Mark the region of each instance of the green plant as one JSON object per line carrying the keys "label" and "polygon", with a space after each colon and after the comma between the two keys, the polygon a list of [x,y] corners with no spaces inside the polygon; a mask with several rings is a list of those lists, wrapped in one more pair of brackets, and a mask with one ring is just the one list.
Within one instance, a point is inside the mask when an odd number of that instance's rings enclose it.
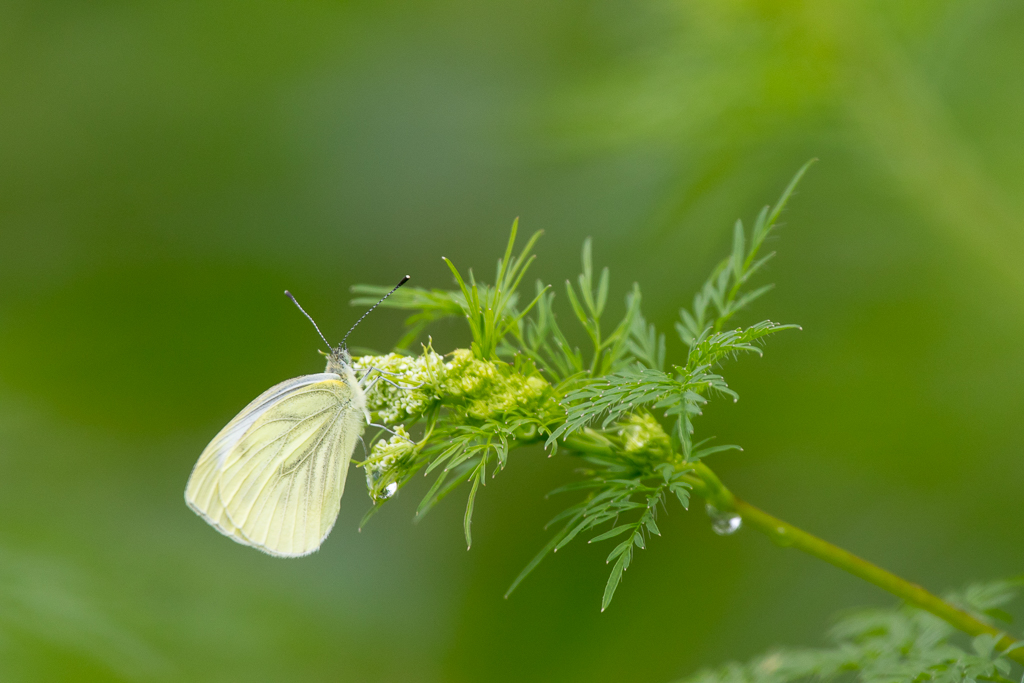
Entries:
{"label": "green plant", "polygon": [[[760,354],[768,337],[797,326],[764,321],[744,327],[727,327],[734,317],[769,290],[769,285],[751,289],[752,278],[772,256],[761,251],[808,164],[799,170],[774,207],[764,207],[749,233],[737,221],[731,251],[715,268],[674,327],[687,352],[677,360],[667,358],[665,337],[641,313],[641,289],[635,284],[626,297],[625,316],[613,327],[604,320],[611,282],[607,268],[596,274],[589,239],[583,246],[581,275],[565,285],[566,299],[589,344],[582,349],[570,343],[554,312],[555,291],[538,281],[529,302],[521,306],[517,290],[530,264],[538,233],[515,255],[516,223],[491,285],[478,282],[472,270],[465,277],[448,259],[458,290],[401,289],[381,305],[411,311],[408,334],[398,346],[404,350],[430,323],[448,317],[465,317],[472,336],[471,347],[439,356],[428,343],[418,356],[396,353],[355,359],[357,368],[378,368],[398,382],[377,382],[367,396],[370,409],[399,435],[375,441],[363,463],[374,511],[421,470],[435,477],[416,514],[421,516],[465,482],[469,487],[464,522],[467,545],[471,545],[473,507],[483,481],[507,466],[512,449],[533,444],[581,459],[580,477],[553,491],[578,497],[551,521],[556,533],[512,583],[509,593],[547,556],[579,538],[613,544],[606,559],[611,568],[600,607],[606,610],[635,554],[660,534],[657,517],[674,500],[687,509],[694,494],[703,498],[716,530],[727,535],[744,523],[769,535],[776,543],[800,549],[871,582],[977,639],[993,663],[998,652],[1024,663],[1024,650],[1014,650],[1015,641],[978,615],[782,521],[735,497],[703,460],[735,446],[695,439],[695,421],[710,399],[737,397],[722,374],[726,363],[751,353]],[[356,286],[357,304],[374,303],[388,288]]]}
{"label": "green plant", "polygon": [[[1013,652],[998,649],[996,636],[982,633],[970,641],[970,649],[965,649],[955,642],[957,634],[949,624],[929,613],[908,605],[891,609],[874,609],[852,612],[841,619],[828,633],[833,646],[828,648],[784,649],[772,651],[745,664],[731,663],[714,670],[705,670],[676,683],[791,683],[814,680],[826,681],[854,677],[863,683],[974,683],[978,681],[994,681],[1000,683],[1016,683],[1010,676],[1011,662],[1006,655]],[[1005,619],[1008,615],[999,608],[1014,598],[1024,579],[972,585],[962,593],[947,596],[947,601],[956,604],[980,620]],[[1024,643],[1017,643],[1012,649],[1023,647]]]}

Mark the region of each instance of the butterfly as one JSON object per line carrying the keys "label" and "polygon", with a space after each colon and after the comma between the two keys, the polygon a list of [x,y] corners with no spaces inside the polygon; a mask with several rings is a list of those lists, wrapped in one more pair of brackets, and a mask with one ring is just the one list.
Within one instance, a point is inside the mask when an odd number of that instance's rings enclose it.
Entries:
{"label": "butterfly", "polygon": [[[324,372],[296,377],[273,386],[250,403],[219,432],[201,454],[190,475],[184,495],[188,506],[217,530],[237,542],[279,557],[300,557],[316,551],[331,532],[338,515],[350,461],[356,445],[370,419],[363,382],[355,376],[345,339],[334,348],[320,335],[330,350]],[[378,305],[410,279],[406,277],[353,325],[349,333]],[[289,293],[285,292],[318,330],[316,324]]]}

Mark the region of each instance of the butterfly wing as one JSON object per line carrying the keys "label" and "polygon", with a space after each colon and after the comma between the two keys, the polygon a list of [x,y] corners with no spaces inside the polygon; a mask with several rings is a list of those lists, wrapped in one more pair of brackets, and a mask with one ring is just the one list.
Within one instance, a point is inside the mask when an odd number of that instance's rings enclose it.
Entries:
{"label": "butterfly wing", "polygon": [[248,405],[222,429],[204,450],[197,462],[188,481],[185,496],[187,504],[198,514],[222,533],[243,544],[249,544],[225,513],[219,497],[218,484],[223,464],[227,456],[236,446],[247,430],[275,403],[293,391],[318,382],[339,378],[334,374],[321,373],[299,377],[282,382],[267,390]]}
{"label": "butterfly wing", "polygon": [[216,528],[234,540],[276,556],[293,557],[315,552],[329,533],[337,516],[351,455],[364,426],[365,397],[350,368],[345,367],[343,374],[325,373],[300,377],[276,385],[251,403],[215,437],[199,459],[186,488],[186,500],[191,507]]}

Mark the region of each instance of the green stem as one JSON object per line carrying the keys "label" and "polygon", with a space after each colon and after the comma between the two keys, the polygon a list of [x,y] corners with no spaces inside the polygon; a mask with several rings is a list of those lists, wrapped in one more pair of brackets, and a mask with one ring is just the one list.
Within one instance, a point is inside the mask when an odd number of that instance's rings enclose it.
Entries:
{"label": "green stem", "polygon": [[[1004,633],[945,601],[918,585],[908,581],[839,547],[787,523],[734,496],[704,463],[695,463],[694,470],[700,479],[690,482],[696,492],[718,510],[735,512],[740,515],[744,522],[769,536],[773,542],[781,546],[795,548],[827,562],[889,592],[905,601],[942,619],[954,627],[972,636],[987,634],[997,637],[996,648],[1002,652],[1018,642]],[[1006,656],[1024,665],[1024,647],[1010,652]]]}
{"label": "green stem", "polygon": [[[996,650],[1006,651],[1018,641],[940,598],[927,590],[849,552],[777,518],[736,497],[704,463],[698,462],[679,466],[694,470],[696,476],[684,475],[683,479],[693,487],[694,491],[719,511],[738,513],[745,523],[767,535],[777,545],[796,548],[873,584],[911,604],[940,618],[959,630],[972,636],[987,634],[997,637]],[[610,446],[578,435],[563,440],[564,447],[577,452],[613,456],[614,450]],[[1024,665],[1024,648],[1016,648],[1005,655],[1019,663]]]}

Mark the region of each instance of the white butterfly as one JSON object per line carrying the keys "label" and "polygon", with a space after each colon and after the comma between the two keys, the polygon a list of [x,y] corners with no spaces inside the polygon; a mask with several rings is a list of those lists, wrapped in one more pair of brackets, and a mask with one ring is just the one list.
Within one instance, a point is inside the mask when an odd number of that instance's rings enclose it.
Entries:
{"label": "white butterfly", "polygon": [[[297,377],[275,385],[249,404],[217,434],[200,456],[190,476],[185,493],[186,504],[219,531],[238,542],[278,557],[300,557],[316,551],[328,536],[338,516],[347,473],[355,446],[369,420],[364,389],[352,370],[351,359],[344,341],[329,353],[325,372]],[[392,293],[409,279],[407,275]]]}

